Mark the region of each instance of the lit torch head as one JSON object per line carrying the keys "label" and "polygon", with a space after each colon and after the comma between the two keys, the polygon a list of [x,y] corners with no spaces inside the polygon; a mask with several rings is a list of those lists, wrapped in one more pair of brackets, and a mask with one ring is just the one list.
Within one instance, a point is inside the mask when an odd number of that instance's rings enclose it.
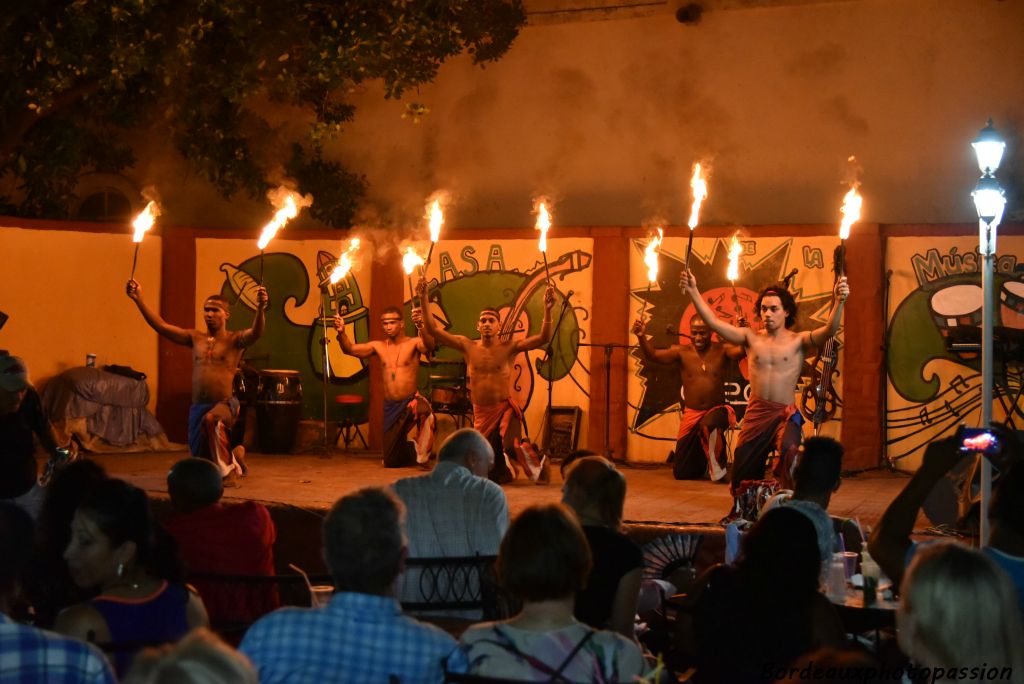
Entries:
{"label": "lit torch head", "polygon": [[429,224],[430,238],[431,242],[436,243],[439,239],[441,227],[444,222],[443,214],[439,200],[434,200],[429,212]]}
{"label": "lit torch head", "polygon": [[360,238],[351,238],[348,247],[340,256],[337,264],[329,277],[331,285],[336,284],[348,275],[353,265],[353,258],[359,247],[360,243]]}
{"label": "lit torch head", "polygon": [[411,276],[416,267],[421,266],[425,263],[423,258],[418,255],[414,249],[411,246],[407,248],[402,260],[404,272]]}
{"label": "lit torch head", "polygon": [[857,192],[857,186],[855,185],[845,194],[841,210],[842,218],[840,227],[839,236],[841,240],[845,240],[849,237],[851,226],[855,223],[860,220],[862,204],[863,202],[861,195]]}
{"label": "lit torch head", "polygon": [[140,243],[143,239],[144,234],[151,229],[154,224],[156,217],[160,215],[160,208],[154,201],[150,201],[144,209],[133,221],[134,233],[133,238],[133,242]]}
{"label": "lit torch head", "polygon": [[657,282],[658,272],[658,251],[663,238],[663,229],[657,228],[658,235],[650,240],[645,250],[644,258],[644,262],[648,270],[648,279],[651,284]]}
{"label": "lit torch head", "polygon": [[698,224],[701,205],[708,195],[708,189],[706,180],[702,175],[701,163],[695,163],[693,169],[693,174],[691,178],[691,187],[693,199],[688,225],[692,231]]}
{"label": "lit torch head", "polygon": [[547,233],[551,225],[551,218],[545,203],[546,202],[542,201],[537,204],[537,212],[536,229],[540,231],[540,235],[538,243],[539,252],[546,253],[547,249]]}
{"label": "lit torch head", "polygon": [[733,282],[739,278],[739,257],[742,251],[742,245],[734,234],[732,238],[728,254],[728,261],[727,278]]}
{"label": "lit torch head", "polygon": [[300,208],[310,206],[312,202],[312,195],[303,196],[283,186],[270,193],[271,202],[277,209],[272,219],[262,230],[257,246],[263,252],[277,232],[281,228],[290,220],[296,217]]}

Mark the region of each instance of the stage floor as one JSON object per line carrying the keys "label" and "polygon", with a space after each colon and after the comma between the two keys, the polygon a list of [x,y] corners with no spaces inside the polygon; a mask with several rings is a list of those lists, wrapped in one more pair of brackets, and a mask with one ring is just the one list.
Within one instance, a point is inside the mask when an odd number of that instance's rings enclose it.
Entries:
{"label": "stage floor", "polygon": [[[419,468],[384,469],[378,452],[338,452],[325,458],[314,455],[269,455],[253,453],[248,456],[249,476],[239,480],[239,486],[225,490],[225,500],[251,500],[301,508],[313,512],[322,512],[341,496],[362,487],[387,485],[400,478],[424,474]],[[716,523],[728,512],[731,501],[727,486],[706,481],[675,481],[669,466],[620,466],[628,485],[624,516],[627,521]],[[858,519],[864,527],[873,527],[888,504],[905,485],[908,477],[884,471],[872,471],[844,479],[830,506],[831,514]],[[124,478],[160,498],[166,497],[166,474],[173,463],[187,455],[183,452],[157,452],[141,454],[92,454],[88,455],[103,465],[111,476]],[[534,484],[522,479],[504,486],[512,515],[530,504],[560,501],[562,480],[556,464],[552,469],[550,484]],[[916,527],[923,528],[930,524],[922,514]]]}

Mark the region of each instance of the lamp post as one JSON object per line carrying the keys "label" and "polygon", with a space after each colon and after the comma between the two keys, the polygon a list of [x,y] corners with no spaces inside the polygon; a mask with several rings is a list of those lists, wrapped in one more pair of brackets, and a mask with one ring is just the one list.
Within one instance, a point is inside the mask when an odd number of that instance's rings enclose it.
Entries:
{"label": "lamp post", "polygon": [[[1005,148],[1005,143],[994,128],[990,119],[973,144],[981,176],[972,194],[979,221],[979,249],[982,259],[982,289],[983,293],[982,336],[982,360],[981,419],[982,427],[986,428],[991,424],[993,389],[993,319],[994,287],[997,228],[1002,219],[1006,201],[1004,191],[994,175],[998,168]],[[980,546],[987,545],[989,537],[988,505],[991,493],[991,465],[987,459],[981,458],[981,491]]]}

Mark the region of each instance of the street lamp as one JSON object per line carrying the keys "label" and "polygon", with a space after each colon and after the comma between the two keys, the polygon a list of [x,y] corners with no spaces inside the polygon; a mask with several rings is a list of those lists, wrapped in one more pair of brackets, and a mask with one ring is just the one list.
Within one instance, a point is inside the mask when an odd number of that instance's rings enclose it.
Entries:
{"label": "street lamp", "polygon": [[[979,249],[982,259],[982,289],[983,293],[982,338],[982,350],[981,425],[988,429],[992,418],[993,378],[993,315],[996,244],[997,228],[1002,219],[1006,201],[1004,191],[994,176],[999,166],[1005,147],[1005,143],[994,128],[991,119],[972,144],[982,174],[972,194],[979,221]],[[987,459],[981,458],[981,471],[980,545],[987,545],[989,537],[988,505],[991,493],[991,465]]]}

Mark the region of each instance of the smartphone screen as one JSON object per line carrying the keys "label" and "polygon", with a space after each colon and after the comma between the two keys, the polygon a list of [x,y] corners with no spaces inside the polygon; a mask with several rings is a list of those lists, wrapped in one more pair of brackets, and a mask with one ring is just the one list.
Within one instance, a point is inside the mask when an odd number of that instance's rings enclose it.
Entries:
{"label": "smartphone screen", "polygon": [[999,439],[992,431],[982,428],[963,428],[961,435],[960,451],[964,452],[981,453],[988,455],[1000,453],[1002,446]]}

